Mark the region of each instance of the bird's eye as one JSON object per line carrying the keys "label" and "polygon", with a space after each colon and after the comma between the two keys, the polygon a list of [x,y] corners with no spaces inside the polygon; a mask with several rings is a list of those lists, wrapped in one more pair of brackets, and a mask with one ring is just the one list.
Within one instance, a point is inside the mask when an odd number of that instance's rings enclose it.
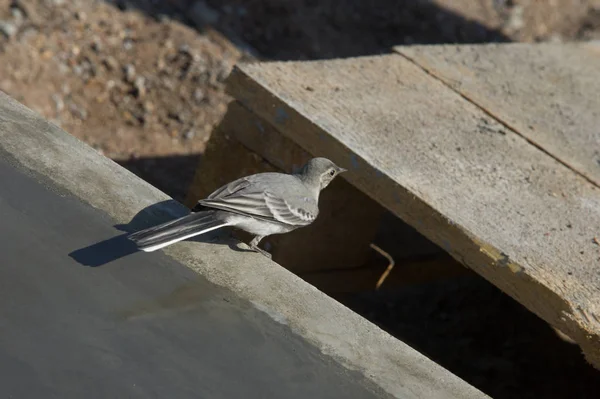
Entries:
{"label": "bird's eye", "polygon": [[334,176],[335,174],[335,170],[332,169],[329,173],[330,176]]}

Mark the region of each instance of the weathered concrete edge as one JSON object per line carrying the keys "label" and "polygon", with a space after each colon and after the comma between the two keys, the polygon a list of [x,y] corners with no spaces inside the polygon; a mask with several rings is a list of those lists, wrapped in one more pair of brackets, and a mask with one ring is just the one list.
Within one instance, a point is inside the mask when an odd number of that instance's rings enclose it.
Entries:
{"label": "weathered concrete edge", "polygon": [[[487,396],[435,363],[319,291],[285,269],[257,254],[233,251],[225,246],[194,242],[168,247],[167,254],[202,275],[214,284],[227,288],[269,315],[278,322],[287,324],[291,329],[326,354],[336,359],[347,368],[360,371],[371,381],[395,397],[402,398],[483,398]],[[140,211],[146,207],[169,199],[169,197],[112,161],[102,156],[85,144],[44,119],[0,91],[0,147],[12,156],[24,167],[47,178],[61,190],[65,190],[106,213],[118,223],[127,223]],[[175,216],[183,214],[186,208],[181,205],[165,205],[164,211]],[[27,125],[31,134],[15,135],[10,133],[10,125]]]}
{"label": "weathered concrete edge", "polygon": [[[394,52],[408,61],[439,82],[445,87],[456,94],[488,116],[504,126],[508,130],[517,135],[541,152],[583,179],[592,186],[600,187],[596,178],[585,169],[580,169],[568,160],[548,149],[540,142],[527,134],[520,124],[509,122],[502,113],[488,107],[476,98],[467,90],[463,90],[449,79],[438,69],[416,56],[416,52],[430,47],[451,48],[464,46],[473,48],[482,47],[496,47],[500,46],[518,48],[532,45],[528,43],[487,43],[483,44],[460,45],[448,44],[405,46],[401,45],[392,47]],[[592,313],[590,318],[585,310],[576,309],[567,302],[568,311],[563,312],[570,316],[565,320],[572,320],[576,323],[575,332],[572,338],[562,330],[565,326],[561,326],[549,319],[539,312],[534,312],[546,320],[565,341],[577,344],[581,347],[588,362],[600,370],[600,349],[598,345],[598,330],[589,327],[591,320],[598,321]],[[581,48],[590,47],[596,50],[600,49],[600,41],[591,42],[572,43],[568,45]],[[543,288],[552,291],[549,286]],[[542,46],[545,44],[538,44],[535,46]],[[580,312],[583,316],[579,317]]]}

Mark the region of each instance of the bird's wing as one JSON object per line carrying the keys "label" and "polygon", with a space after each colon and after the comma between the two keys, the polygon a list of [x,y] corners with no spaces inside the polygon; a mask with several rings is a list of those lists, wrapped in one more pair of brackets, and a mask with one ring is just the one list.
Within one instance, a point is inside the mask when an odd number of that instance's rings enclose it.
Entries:
{"label": "bird's wing", "polygon": [[[307,197],[298,198],[298,197],[289,198],[288,201],[267,191],[265,194],[265,201],[270,211],[274,216],[275,219],[283,223],[288,224],[302,226],[312,223],[316,218],[318,214],[318,209],[315,201]],[[302,205],[291,205],[303,202],[305,203]]]}
{"label": "bird's wing", "polygon": [[200,200],[199,204],[206,207],[220,209],[264,220],[277,222],[292,226],[304,226],[310,224],[316,219],[318,212],[316,201],[304,196],[290,196],[287,200],[269,190],[263,190],[258,187],[254,190],[251,182],[241,178],[216,191],[204,200]]}
{"label": "bird's wing", "polygon": [[251,182],[246,178],[241,178],[231,182],[218,189],[209,195],[206,199],[212,200],[230,196],[250,186]]}

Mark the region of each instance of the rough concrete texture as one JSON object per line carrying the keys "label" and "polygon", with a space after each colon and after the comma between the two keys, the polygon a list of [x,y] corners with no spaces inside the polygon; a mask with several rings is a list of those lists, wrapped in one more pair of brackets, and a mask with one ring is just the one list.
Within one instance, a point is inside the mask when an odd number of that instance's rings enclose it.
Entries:
{"label": "rough concrete texture", "polygon": [[565,44],[546,44],[537,45],[517,44],[474,46],[407,46],[395,47],[396,51],[414,62],[537,146],[558,160],[600,186],[600,95],[600,80],[597,75],[600,68],[600,43]]}
{"label": "rough concrete texture", "polygon": [[[187,242],[170,247],[165,252],[173,259],[159,262],[163,268],[176,267],[180,263],[204,277],[211,283],[231,291],[234,300],[252,304],[275,321],[283,324],[306,343],[350,370],[355,370],[393,396],[401,398],[481,398],[486,396],[401,342],[391,337],[372,324],[326,296],[276,264],[268,261],[261,255],[242,251],[243,245],[234,250],[226,246],[208,242]],[[102,212],[92,212],[99,218],[104,217],[104,222],[94,221],[100,226],[115,222],[127,225],[130,230],[183,214],[186,207],[168,201],[168,197],[69,135],[3,94],[0,97],[0,143],[4,158],[42,178],[49,189],[63,195],[74,196]],[[106,258],[94,261],[109,268],[115,257],[127,255],[127,251],[117,254],[98,251]],[[152,274],[134,273],[133,279],[152,279]],[[114,230],[101,230],[101,237],[114,238]],[[72,224],[89,222],[82,217],[77,217]],[[77,273],[93,273],[94,269],[81,268]],[[97,231],[88,237],[101,239]],[[233,241],[217,241],[236,247]],[[156,350],[161,350],[160,345],[155,345]]]}

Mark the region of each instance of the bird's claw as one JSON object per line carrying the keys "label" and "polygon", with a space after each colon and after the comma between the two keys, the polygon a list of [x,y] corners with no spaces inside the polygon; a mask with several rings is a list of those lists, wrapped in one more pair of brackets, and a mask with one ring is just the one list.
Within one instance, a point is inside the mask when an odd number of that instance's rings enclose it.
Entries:
{"label": "bird's claw", "polygon": [[257,246],[252,246],[251,249],[263,255],[269,259],[272,259],[272,255],[266,251],[262,249]]}

